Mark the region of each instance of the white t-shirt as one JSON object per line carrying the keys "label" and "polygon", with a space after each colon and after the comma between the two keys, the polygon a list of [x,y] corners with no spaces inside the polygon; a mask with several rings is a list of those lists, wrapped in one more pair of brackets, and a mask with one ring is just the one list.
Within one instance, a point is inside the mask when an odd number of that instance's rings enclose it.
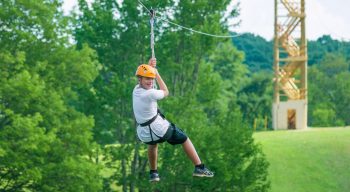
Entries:
{"label": "white t-shirt", "polygon": [[[141,124],[146,122],[152,118],[157,114],[157,101],[164,98],[164,91],[161,90],[151,89],[146,90],[138,85],[136,85],[133,91],[133,109],[136,120],[138,124]],[[166,132],[170,124],[166,119],[164,119],[158,115],[158,117],[154,120],[150,126],[153,132],[151,137],[150,131],[148,126],[144,127],[139,125],[137,129],[137,133],[140,140],[144,142],[148,142],[152,141],[152,136],[154,141],[160,139],[156,135],[163,137]]]}

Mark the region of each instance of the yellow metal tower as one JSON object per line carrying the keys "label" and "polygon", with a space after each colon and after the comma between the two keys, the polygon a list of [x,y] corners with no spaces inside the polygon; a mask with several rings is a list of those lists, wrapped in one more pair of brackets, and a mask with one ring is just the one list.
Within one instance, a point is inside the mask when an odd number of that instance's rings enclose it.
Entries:
{"label": "yellow metal tower", "polygon": [[275,0],[275,18],[274,41],[274,71],[275,75],[274,82],[274,99],[272,116],[273,114],[273,129],[303,129],[307,128],[307,44],[305,34],[305,13],[304,0]]}

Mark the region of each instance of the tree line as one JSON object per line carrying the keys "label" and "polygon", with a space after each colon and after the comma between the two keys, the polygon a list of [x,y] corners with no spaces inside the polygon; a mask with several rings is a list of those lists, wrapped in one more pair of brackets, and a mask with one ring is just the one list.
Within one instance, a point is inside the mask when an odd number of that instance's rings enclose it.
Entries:
{"label": "tree line", "polygon": [[[159,104],[166,116],[177,124],[189,134],[204,162],[217,173],[211,180],[197,180],[190,177],[193,167],[177,147],[166,145],[160,147],[159,170],[163,180],[159,185],[151,186],[147,179],[148,169],[146,147],[135,138],[136,126],[132,111],[131,94],[137,80],[134,75],[137,66],[150,58],[148,14],[136,1],[97,0],[91,3],[79,0],[77,10],[68,16],[63,14],[61,0],[22,1],[0,1],[0,4],[0,168],[0,191],[199,191],[267,191],[269,187],[267,172],[268,163],[259,145],[254,143],[249,119],[263,109],[259,107],[268,102],[268,98],[254,98],[270,90],[261,88],[261,94],[254,91],[256,83],[267,84],[268,77],[252,74],[244,62],[244,54],[233,45],[230,39],[219,39],[198,35],[158,21],[156,25],[156,54],[159,68],[172,96]],[[181,1],[152,1],[145,3],[149,7],[157,5],[157,11],[177,23],[214,34],[225,34],[228,30],[227,20],[239,14],[237,6],[225,17],[229,1],[220,0],[207,2],[187,0]]]}
{"label": "tree line", "polygon": [[[135,1],[97,0],[90,4],[83,0],[79,0],[77,10],[69,15],[63,15],[61,0],[44,0],[40,1],[0,1],[0,191],[205,191],[267,191],[269,187],[267,171],[268,165],[259,145],[255,145],[252,135],[253,122],[266,120],[271,128],[272,80],[272,42],[248,33],[232,39],[217,39],[186,31],[158,20],[155,27],[156,41],[155,47],[159,70],[168,86],[171,96],[160,103],[160,107],[168,118],[176,123],[189,134],[203,160],[217,174],[212,180],[196,180],[191,178],[192,165],[178,148],[166,145],[160,147],[159,170],[164,182],[152,187],[147,181],[148,165],[145,145],[141,144],[135,137],[136,126],[132,111],[131,92],[137,81],[134,75],[137,66],[150,58],[150,37],[149,14]],[[350,43],[333,39],[326,35],[314,41],[308,41],[309,126],[340,126],[349,125],[350,80],[349,67]],[[227,20],[240,14],[236,6],[227,16],[223,16],[229,2],[223,0],[206,2],[185,0],[181,1],[148,1],[144,4],[149,7],[157,5],[157,12],[177,23],[214,34],[228,34]]]}
{"label": "tree line", "polygon": [[[350,87],[349,81],[350,75],[350,42],[333,39],[328,35],[324,35],[316,40],[308,40],[308,92],[308,126],[315,127],[324,127],[345,126],[350,124],[350,118],[348,115],[350,112],[350,95],[348,91]],[[261,79],[268,77],[265,84],[260,80],[254,84],[253,94],[258,93],[257,98],[263,98],[267,97],[269,102],[272,94],[272,85],[271,81],[273,74],[272,70],[273,56],[273,41],[265,39],[253,34],[247,33],[232,39],[233,43],[237,48],[245,53],[244,63],[255,76],[260,76]],[[271,107],[271,103],[267,102],[260,108],[268,111],[264,113],[270,114]],[[253,97],[247,97],[253,100],[247,104],[255,103],[259,99],[253,99]],[[265,114],[257,110],[253,115]],[[247,90],[243,89],[243,93],[247,94]],[[262,90],[270,90],[263,93]],[[249,109],[249,107],[244,107],[244,109]],[[243,113],[246,114],[253,114],[251,113]]]}

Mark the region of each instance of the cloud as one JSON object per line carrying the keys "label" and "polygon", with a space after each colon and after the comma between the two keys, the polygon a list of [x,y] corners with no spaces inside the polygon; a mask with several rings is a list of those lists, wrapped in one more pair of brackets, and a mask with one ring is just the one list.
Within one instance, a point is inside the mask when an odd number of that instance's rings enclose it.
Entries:
{"label": "cloud", "polygon": [[[326,0],[305,0],[306,18],[306,28],[307,38],[315,40],[323,35],[328,34],[332,36],[332,38],[348,40],[350,41],[350,25],[348,24],[350,19],[350,12],[348,9],[350,6],[350,0],[338,0],[334,1]],[[260,35],[269,40],[272,39],[274,31],[274,0],[240,0],[241,15],[237,18],[241,20],[241,25],[231,30],[241,33],[244,32],[248,32]],[[237,19],[233,20],[237,22]]]}
{"label": "cloud", "polygon": [[241,25],[232,30],[240,33],[243,32],[250,32],[264,37],[268,39],[272,39],[273,35],[274,9],[274,1],[270,0],[269,1],[263,0],[240,0],[240,6],[241,10],[239,18],[237,18],[241,20]]}
{"label": "cloud", "polygon": [[306,6],[306,10],[307,16],[306,21],[307,27],[306,29],[308,38],[315,39],[325,34],[331,35],[332,38],[341,39],[345,39],[350,40],[350,26],[348,25],[346,20],[350,20],[350,16],[347,9],[340,8],[343,6],[350,7],[350,3],[345,1],[344,0],[344,4],[339,3],[339,0],[336,4],[334,1],[330,3],[326,1],[322,0],[323,1],[310,0]]}
{"label": "cloud", "polygon": [[75,7],[73,6],[77,6],[77,1],[75,0],[64,0],[63,3],[62,7],[64,12],[64,14],[68,15],[70,11]]}
{"label": "cloud", "polygon": [[[348,10],[350,6],[350,0],[305,0],[306,14],[306,30],[307,38],[315,40],[316,39],[323,35],[328,34],[337,39],[342,39],[350,41],[350,11]],[[240,0],[241,15],[232,21],[234,23],[241,19],[241,25],[232,29],[230,29],[238,33],[247,32],[257,34],[269,40],[273,39],[274,27],[274,0]],[[63,0],[63,9],[65,14],[69,14],[69,12],[77,4],[77,0]],[[90,3],[92,0],[89,0]]]}

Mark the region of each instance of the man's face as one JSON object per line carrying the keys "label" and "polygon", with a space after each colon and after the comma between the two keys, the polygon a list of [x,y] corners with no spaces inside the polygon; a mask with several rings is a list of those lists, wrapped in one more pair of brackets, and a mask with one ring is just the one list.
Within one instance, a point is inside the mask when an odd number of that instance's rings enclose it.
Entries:
{"label": "man's face", "polygon": [[153,80],[154,80],[153,78],[145,77],[140,77],[139,80],[141,87],[145,89],[151,89],[153,86]]}

